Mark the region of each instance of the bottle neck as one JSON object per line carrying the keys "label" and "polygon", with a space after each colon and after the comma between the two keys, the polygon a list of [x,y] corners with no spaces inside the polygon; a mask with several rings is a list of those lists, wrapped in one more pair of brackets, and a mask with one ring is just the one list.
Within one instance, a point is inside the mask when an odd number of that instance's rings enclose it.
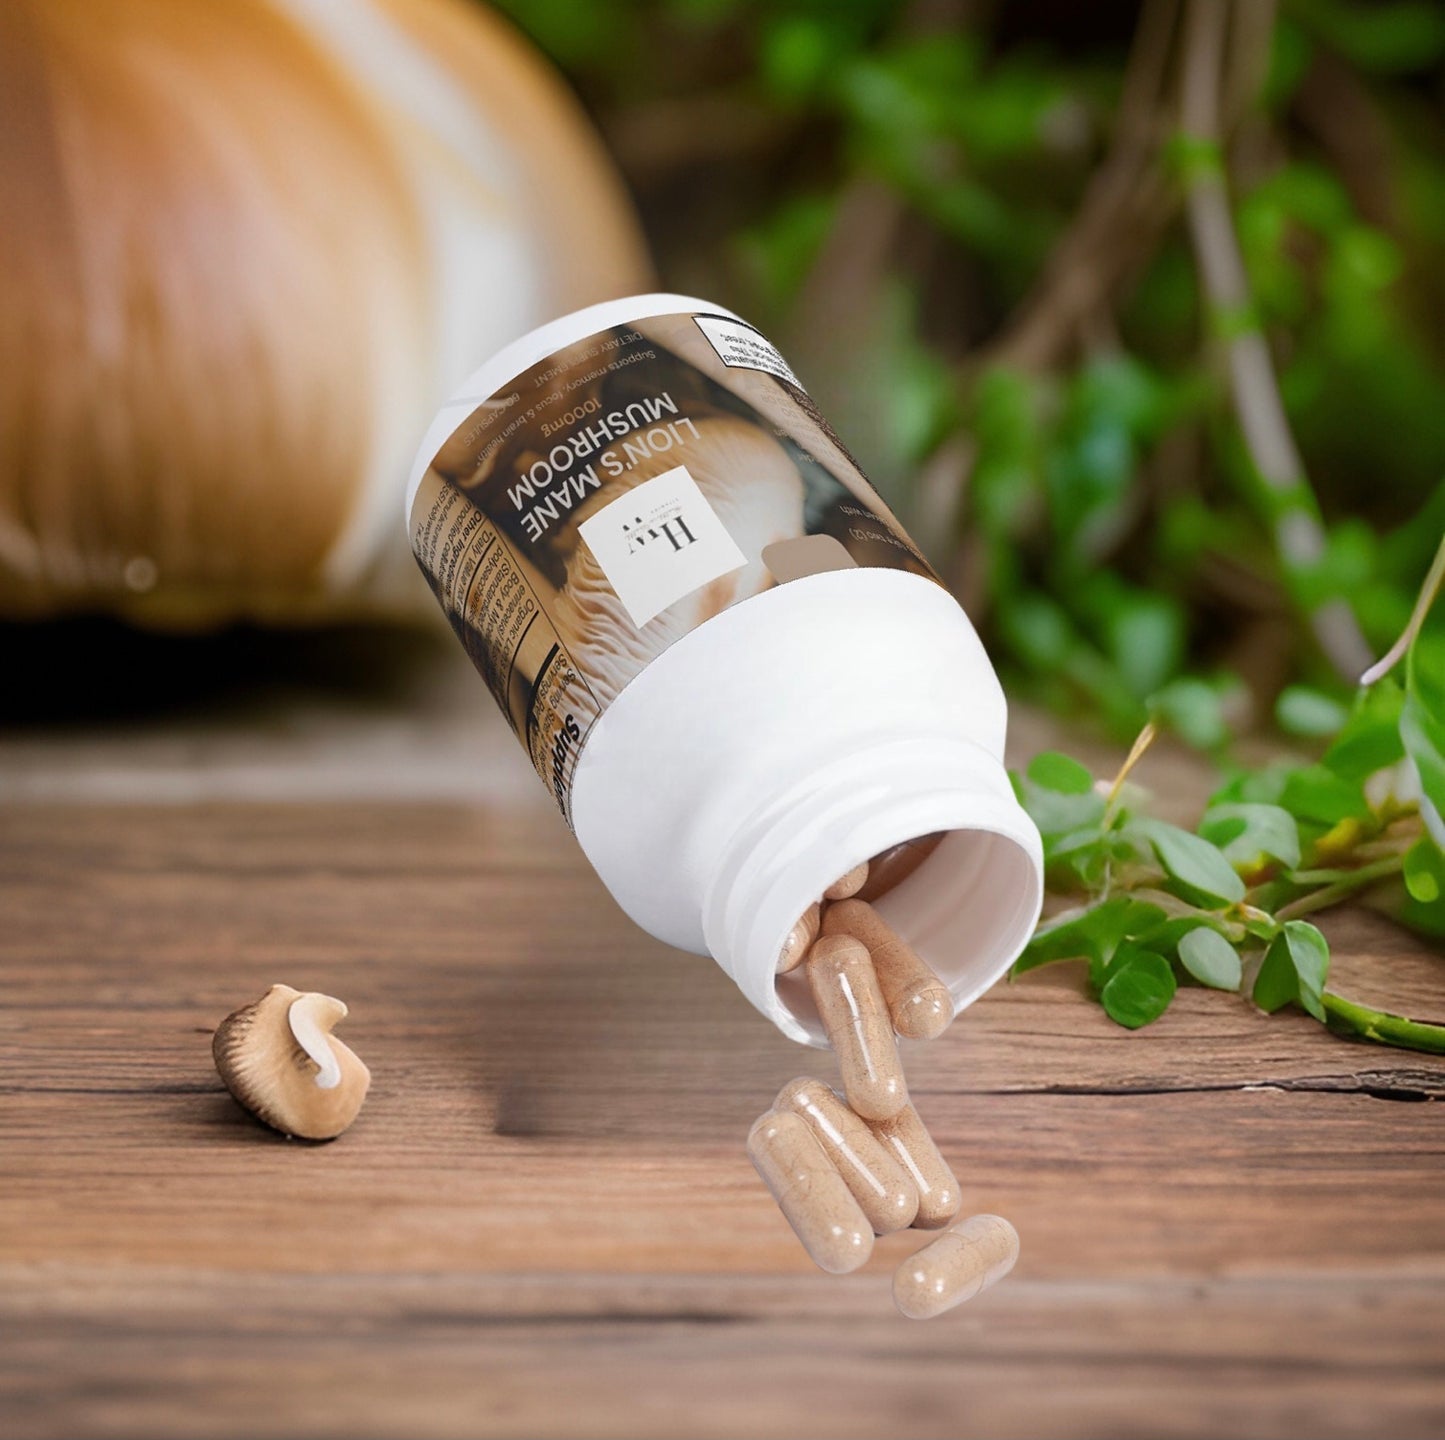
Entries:
{"label": "bottle neck", "polygon": [[1042,852],[1038,832],[1014,796],[1002,764],[992,753],[963,739],[931,738],[896,741],[857,750],[809,773],[748,816],[727,845],[704,899],[703,928],[710,951],[755,1007],[795,1041],[821,1045],[824,1038],[802,970],[778,978],[776,959],[795,921],[841,873],[900,842],[939,832],[948,833],[929,859],[900,886],[876,902],[878,910],[949,986],[956,1008],[960,1010],[1001,977],[1033,932],[1042,903]]}

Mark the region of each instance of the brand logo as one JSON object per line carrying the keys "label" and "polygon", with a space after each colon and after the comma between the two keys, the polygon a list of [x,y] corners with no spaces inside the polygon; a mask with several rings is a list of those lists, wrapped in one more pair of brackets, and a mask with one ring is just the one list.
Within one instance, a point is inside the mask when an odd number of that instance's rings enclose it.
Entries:
{"label": "brand logo", "polygon": [[746,558],[685,466],[679,466],[632,487],[579,525],[579,533],[634,622],[640,628],[684,596],[747,563]]}
{"label": "brand logo", "polygon": [[670,544],[674,552],[681,551],[685,546],[697,543],[697,537],[690,529],[679,505],[669,514],[664,517],[655,517],[648,523],[639,515],[629,524],[624,525],[622,531],[627,540],[627,551],[629,555],[635,554],[649,544],[656,545],[661,542]]}

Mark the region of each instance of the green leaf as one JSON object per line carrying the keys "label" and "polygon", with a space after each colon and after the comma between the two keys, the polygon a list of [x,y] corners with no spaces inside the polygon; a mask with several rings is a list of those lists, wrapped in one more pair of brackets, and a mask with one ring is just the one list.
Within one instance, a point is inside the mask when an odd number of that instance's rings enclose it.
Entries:
{"label": "green leaf", "polygon": [[1180,180],[1186,182],[1192,179],[1217,176],[1223,173],[1223,160],[1218,142],[1208,138],[1177,131],[1167,138],[1165,145],[1165,157]]}
{"label": "green leaf", "polygon": [[1293,816],[1279,806],[1257,803],[1226,803],[1212,806],[1206,812],[1199,826],[1201,836],[1217,846],[1232,864],[1250,867],[1257,865],[1262,857],[1274,859],[1287,869],[1298,867],[1301,854],[1298,826]]}
{"label": "green leaf", "polygon": [[1219,848],[1199,836],[1175,826],[1156,820],[1139,820],[1133,827],[1147,839],[1165,872],[1189,892],[1218,903],[1233,903],[1245,898],[1244,883]]}
{"label": "green leaf", "polygon": [[1431,0],[1399,0],[1362,6],[1345,3],[1340,0],[1317,0],[1311,5],[1299,9],[1300,18],[1332,47],[1361,69],[1385,73],[1415,73],[1430,69],[1445,49],[1445,17]]}
{"label": "green leaf", "polygon": [[1091,772],[1079,762],[1068,756],[1057,752],[1044,752],[1034,757],[1027,769],[1028,778],[1041,788],[1066,795],[1083,795],[1092,792],[1094,780]]}
{"label": "green leaf", "polygon": [[1322,995],[1329,968],[1330,952],[1327,940],[1317,927],[1307,921],[1291,920],[1286,923],[1283,931],[1300,984],[1299,1003],[1318,1019],[1323,1020]]}
{"label": "green leaf", "polygon": [[1046,855],[1049,861],[1071,859],[1076,859],[1086,852],[1104,850],[1111,837],[1094,825],[1050,839],[1046,847]]}
{"label": "green leaf", "polygon": [[794,197],[739,235],[738,246],[741,259],[761,293],[774,305],[781,306],[802,284],[836,222],[837,202],[834,196],[804,193]]}
{"label": "green leaf", "polygon": [[1287,942],[1282,932],[1269,946],[1254,982],[1252,997],[1258,1007],[1268,1013],[1274,1013],[1296,999],[1298,994],[1298,982],[1289,953]]}
{"label": "green leaf", "polygon": [[1372,775],[1397,763],[1405,753],[1399,730],[1399,721],[1404,698],[1403,690],[1394,678],[1387,677],[1359,691],[1351,715],[1323,758],[1324,766],[1345,781],[1359,783]]}
{"label": "green leaf", "polygon": [[1103,619],[1102,626],[1107,651],[1131,693],[1141,701],[1153,694],[1179,667],[1183,656],[1185,623],[1181,607],[1169,597],[1154,595],[1136,589],[1117,598]]}
{"label": "green leaf", "polygon": [[797,102],[806,99],[819,89],[838,62],[840,49],[838,35],[829,27],[809,17],[793,16],[777,21],[763,36],[759,57],[759,67],[768,86],[782,101]]}
{"label": "green leaf", "polygon": [[1201,925],[1189,930],[1178,942],[1178,956],[1186,971],[1203,985],[1220,990],[1238,991],[1242,977],[1241,961],[1237,952],[1225,937],[1207,925]]}
{"label": "green leaf", "polygon": [[1204,913],[1196,910],[1188,914],[1162,919],[1154,925],[1129,931],[1129,938],[1136,940],[1146,948],[1164,955],[1168,958],[1176,954],[1181,940],[1191,931],[1203,925],[1213,929]]}
{"label": "green leaf", "polygon": [[1418,773],[1422,794],[1422,814],[1437,843],[1445,846],[1445,721],[1445,635],[1421,631],[1410,648],[1407,660],[1405,697],[1400,719],[1400,732],[1405,751]]}
{"label": "green leaf", "polygon": [[1371,810],[1360,784],[1348,782],[1322,765],[1311,765],[1291,772],[1286,780],[1278,803],[1297,818],[1330,827],[1347,818],[1366,818]]}
{"label": "green leaf", "polygon": [[1226,803],[1280,803],[1289,780],[1301,767],[1286,761],[1273,761],[1259,768],[1240,770],[1218,788],[1210,798],[1209,807]]}
{"label": "green leaf", "polygon": [[1015,597],[1009,609],[998,617],[1003,636],[1025,664],[1043,673],[1063,667],[1082,640],[1066,612],[1052,600],[1035,592],[1027,592]]}
{"label": "green leaf", "polygon": [[1302,685],[1293,685],[1285,688],[1277,698],[1275,708],[1276,719],[1281,729],[1290,734],[1310,738],[1317,738],[1335,735],[1347,722],[1349,711],[1337,699],[1318,690]]}
{"label": "green leaf", "polygon": [[1091,790],[1086,793],[1067,793],[1044,787],[1028,776],[1013,774],[1011,778],[1018,798],[1038,827],[1046,843],[1051,839],[1098,827],[1105,810],[1105,799]]}
{"label": "green leaf", "polygon": [[1089,844],[1077,843],[1056,852],[1045,846],[1047,883],[1066,893],[1082,892],[1092,894],[1099,892],[1103,886],[1111,863],[1111,840],[1095,831],[1095,838]]}
{"label": "green leaf", "polygon": [[1206,681],[1195,677],[1184,677],[1168,683],[1149,698],[1148,707],[1151,717],[1163,728],[1173,732],[1197,749],[1212,749],[1227,742],[1230,732],[1224,713],[1224,697],[1220,690]]}
{"label": "green leaf", "polygon": [[1403,881],[1411,898],[1423,905],[1433,905],[1445,892],[1445,855],[1430,837],[1423,837],[1403,857]]}
{"label": "green leaf", "polygon": [[1255,1003],[1268,1013],[1273,1013],[1288,1003],[1297,1003],[1322,1023],[1326,1017],[1322,997],[1329,966],[1329,943],[1316,927],[1304,921],[1288,921],[1269,947],[1254,984],[1253,995]]}
{"label": "green leaf", "polygon": [[1433,902],[1426,903],[1415,900],[1407,891],[1398,907],[1393,909],[1393,917],[1398,923],[1422,935],[1445,943],[1445,896]]}
{"label": "green leaf", "polygon": [[[1247,934],[1266,943],[1272,942],[1280,930],[1280,923],[1274,919],[1272,914],[1264,913],[1259,915],[1247,915],[1244,921],[1244,927]],[[1274,888],[1277,892],[1266,899],[1256,892],[1258,906],[1262,911],[1267,904],[1273,908],[1277,908],[1286,902],[1286,897],[1294,891],[1287,881],[1276,881]],[[1266,894],[1271,887],[1265,887]]]}
{"label": "green leaf", "polygon": [[1126,922],[1135,903],[1126,896],[1116,896],[1093,907],[1081,914],[1051,925],[1040,927],[1012,968],[1011,974],[1016,976],[1041,966],[1068,959],[1089,959],[1092,966],[1102,967],[1110,959],[1125,933]]}
{"label": "green leaf", "polygon": [[1178,987],[1171,966],[1163,956],[1134,945],[1120,946],[1106,972],[1105,982],[1100,993],[1101,1004],[1110,1017],[1126,1028],[1137,1029],[1150,1023],[1165,1012]]}
{"label": "green leaf", "polygon": [[1173,407],[1166,378],[1135,355],[1118,351],[1102,351],[1088,357],[1079,373],[1073,397],[1079,414],[1089,416],[1105,416],[1131,433],[1153,439],[1173,417]]}
{"label": "green leaf", "polygon": [[1277,114],[1295,93],[1309,68],[1313,53],[1310,43],[1296,23],[1289,17],[1281,15],[1276,21],[1270,58],[1269,72],[1265,81],[1263,99],[1267,113]]}
{"label": "green leaf", "polygon": [[1164,909],[1153,902],[1136,899],[1130,899],[1122,917],[1122,932],[1125,936],[1136,939],[1145,934],[1152,933],[1160,926],[1166,922],[1168,918]]}

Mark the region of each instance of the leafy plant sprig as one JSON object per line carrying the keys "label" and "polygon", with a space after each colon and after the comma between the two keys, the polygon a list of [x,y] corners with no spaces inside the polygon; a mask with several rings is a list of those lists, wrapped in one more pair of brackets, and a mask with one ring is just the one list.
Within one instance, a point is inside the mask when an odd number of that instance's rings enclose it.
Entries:
{"label": "leafy plant sprig", "polygon": [[1445,540],[1394,658],[1406,660],[1403,686],[1377,665],[1344,723],[1318,762],[1277,764],[1236,776],[1214,793],[1194,831],[1144,814],[1128,776],[1156,734],[1153,722],[1145,728],[1113,782],[1100,782],[1078,761],[1056,753],[1039,754],[1013,784],[1042,833],[1050,889],[1075,903],[1041,927],[1012,970],[1014,976],[1061,960],[1087,960],[1091,988],[1108,1014],[1123,1027],[1140,1028],[1164,1014],[1181,981],[1249,995],[1266,1012],[1294,1004],[1335,1030],[1377,1042],[1445,1054],[1445,1024],[1427,1023],[1363,1005],[1327,989],[1330,955],[1327,939],[1306,916],[1368,894],[1410,926],[1436,936],[1445,935],[1445,632],[1429,623],[1430,603],[1445,577]]}

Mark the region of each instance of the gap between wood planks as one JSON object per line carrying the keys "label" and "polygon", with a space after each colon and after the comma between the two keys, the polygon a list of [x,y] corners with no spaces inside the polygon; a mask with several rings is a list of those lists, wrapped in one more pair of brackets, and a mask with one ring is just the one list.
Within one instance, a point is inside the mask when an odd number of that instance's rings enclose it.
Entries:
{"label": "gap between wood planks", "polygon": [[1138,1083],[1054,1083],[1032,1087],[978,1088],[962,1091],[919,1090],[919,1094],[971,1094],[975,1095],[1028,1094],[1099,1096],[1273,1091],[1330,1094],[1364,1095],[1388,1101],[1419,1102],[1445,1098],[1445,1076],[1422,1070],[1385,1069],[1270,1080],[1203,1083],[1151,1081]]}

